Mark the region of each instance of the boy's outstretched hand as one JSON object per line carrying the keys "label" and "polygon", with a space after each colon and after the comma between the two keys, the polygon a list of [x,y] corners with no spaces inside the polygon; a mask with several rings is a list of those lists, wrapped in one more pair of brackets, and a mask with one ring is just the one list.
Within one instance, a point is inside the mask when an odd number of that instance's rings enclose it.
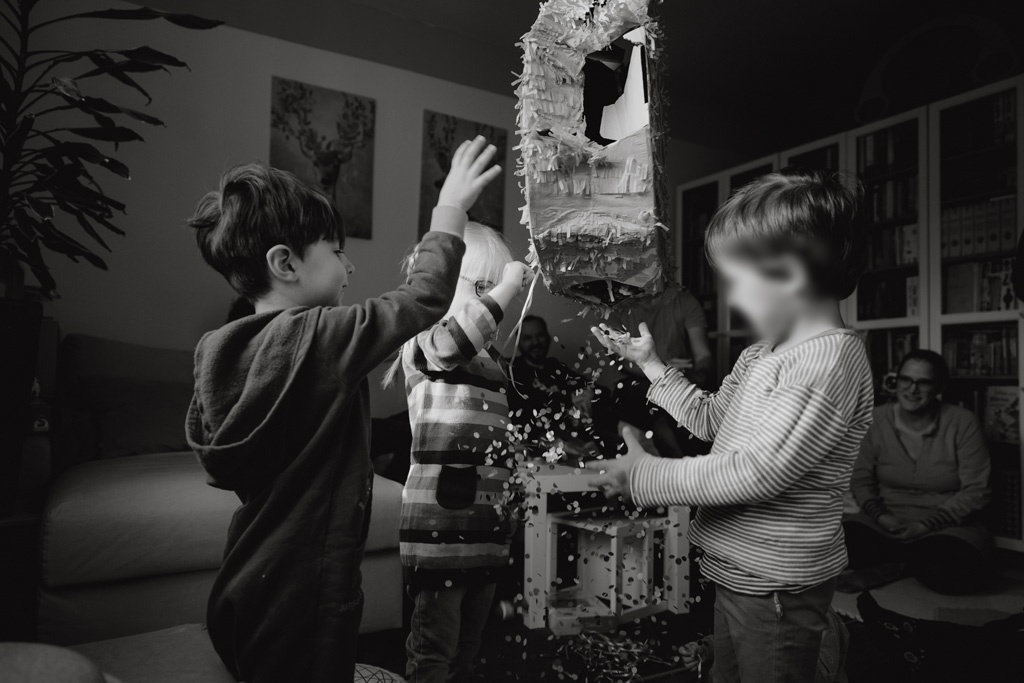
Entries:
{"label": "boy's outstretched hand", "polygon": [[483,189],[501,173],[501,167],[496,165],[486,168],[497,152],[495,145],[487,145],[484,136],[479,136],[471,141],[464,141],[456,150],[452,158],[451,167],[440,192],[438,206],[453,206],[467,213],[476,201]]}
{"label": "boy's outstretched hand", "polygon": [[603,323],[598,327],[592,327],[591,331],[600,343],[607,349],[627,361],[633,362],[642,368],[653,361],[658,361],[653,338],[646,323],[640,322],[639,327],[639,337],[631,337],[628,333],[615,331]]}
{"label": "boy's outstretched hand", "polygon": [[642,457],[648,455],[639,441],[636,427],[627,426],[623,429],[622,436],[627,448],[627,453],[614,460],[601,461],[599,465],[603,468],[600,476],[596,477],[590,484],[592,488],[600,489],[608,499],[620,497],[627,502],[632,501],[632,493],[630,483],[631,472],[637,461]]}

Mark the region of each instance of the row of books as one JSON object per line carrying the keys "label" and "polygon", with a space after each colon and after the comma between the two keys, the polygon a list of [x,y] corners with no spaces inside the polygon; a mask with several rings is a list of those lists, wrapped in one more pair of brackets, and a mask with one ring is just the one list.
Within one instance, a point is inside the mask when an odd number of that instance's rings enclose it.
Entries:
{"label": "row of books", "polygon": [[857,175],[866,181],[870,177],[916,167],[918,163],[917,121],[907,121],[907,122],[858,137],[856,143]]}
{"label": "row of books", "polygon": [[997,377],[1017,377],[1018,349],[1017,329],[1014,325],[996,329],[991,328],[974,330],[961,333],[949,333],[943,343],[943,355],[947,362],[952,377],[988,378]]}
{"label": "row of books", "polygon": [[993,108],[994,128],[994,145],[1011,144],[1016,141],[1016,90],[1008,90],[994,96]]}
{"label": "row of books", "polygon": [[867,258],[868,270],[895,266],[916,264],[919,260],[920,242],[919,229],[917,224],[887,227],[874,230],[870,233],[867,245]]}
{"label": "row of books", "polygon": [[1018,308],[1012,284],[1013,257],[986,261],[973,261],[950,266],[945,269],[944,288],[944,313],[964,313],[986,311],[1014,310]]}
{"label": "row of books", "polygon": [[859,320],[873,320],[889,318],[915,317],[920,315],[920,294],[919,275],[863,281],[857,295],[858,315]]}
{"label": "row of books", "polygon": [[914,220],[918,210],[918,174],[908,175],[874,183],[866,182],[866,191],[867,201],[871,209],[872,222],[877,223],[899,219],[907,219]]}
{"label": "row of books", "polygon": [[1009,196],[963,206],[945,209],[941,212],[940,229],[940,251],[943,258],[1014,251],[1017,245],[1017,235],[1016,196]]}
{"label": "row of books", "polygon": [[919,338],[916,329],[891,329],[887,330],[873,330],[868,333],[868,346],[871,364],[877,379],[881,378],[895,369],[905,355],[919,346]]}
{"label": "row of books", "polygon": [[985,388],[983,412],[985,433],[990,441],[999,443],[1020,444],[1020,413],[1019,409],[1020,393],[1019,387],[1015,385],[990,385]]}

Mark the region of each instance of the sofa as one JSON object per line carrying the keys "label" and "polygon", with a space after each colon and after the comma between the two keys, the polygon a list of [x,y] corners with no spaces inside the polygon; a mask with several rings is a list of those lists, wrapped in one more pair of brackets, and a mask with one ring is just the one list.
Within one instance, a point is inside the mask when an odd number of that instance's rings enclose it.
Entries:
{"label": "sofa", "polygon": [[[192,353],[185,351],[165,350],[71,334],[62,341],[59,352],[53,462],[57,475],[46,501],[41,526],[38,637],[41,642],[62,645],[81,644],[205,622],[206,601],[220,563],[229,521],[239,502],[235,494],[209,487],[204,472],[185,443],[183,425],[192,386]],[[398,524],[402,485],[377,477],[374,483],[372,520],[362,570],[365,601],[362,632],[402,627],[403,582],[398,550]]]}

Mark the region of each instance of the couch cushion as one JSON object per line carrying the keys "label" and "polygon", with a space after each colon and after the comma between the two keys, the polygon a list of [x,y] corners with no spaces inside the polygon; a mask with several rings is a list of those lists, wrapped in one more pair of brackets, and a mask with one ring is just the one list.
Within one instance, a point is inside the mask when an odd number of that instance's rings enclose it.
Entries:
{"label": "couch cushion", "polygon": [[[140,682],[151,683],[228,683],[234,680],[218,657],[204,628],[198,624],[186,624],[158,631],[77,646],[73,649],[88,658],[106,672],[116,676],[126,683]],[[369,665],[357,664],[354,679],[357,683],[401,683],[405,680],[397,675]]]}
{"label": "couch cushion", "polygon": [[193,355],[191,350],[159,349],[82,335],[68,335],[61,343],[58,355],[57,395],[55,400],[54,463],[56,471],[62,471],[73,465],[103,457],[110,457],[140,453],[163,453],[184,449],[184,418],[190,397],[193,380]]}
{"label": "couch cushion", "polygon": [[239,500],[233,493],[209,487],[206,477],[193,452],[183,452],[108,459],[82,464],[65,472],[53,486],[44,511],[41,546],[43,584],[51,587],[219,568],[222,558],[228,525]]}
{"label": "couch cushion", "polygon": [[125,683],[141,682],[152,683],[233,683],[234,679],[228,671],[213,648],[205,629],[200,624],[185,624],[157,631],[80,645],[71,648],[92,661],[103,671],[116,677]]}
{"label": "couch cushion", "polygon": [[193,392],[193,383],[178,383],[109,378],[90,378],[83,381],[83,390],[92,411],[98,438],[98,454],[100,458],[121,457],[131,455],[162,453],[188,450],[184,426],[185,418]]}
{"label": "couch cushion", "polygon": [[[228,525],[239,500],[235,494],[208,486],[205,473],[192,452],[182,452],[114,458],[81,464],[65,472],[52,487],[44,513],[42,532],[42,580],[45,586],[55,587],[219,568],[222,560]],[[375,476],[367,553],[399,547],[398,531],[403,486]]]}

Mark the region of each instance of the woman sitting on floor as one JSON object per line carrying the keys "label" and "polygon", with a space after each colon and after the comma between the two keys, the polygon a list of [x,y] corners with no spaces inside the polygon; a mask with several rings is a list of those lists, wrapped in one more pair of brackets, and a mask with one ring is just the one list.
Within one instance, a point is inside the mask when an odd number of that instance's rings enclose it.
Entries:
{"label": "woman sitting on floor", "polygon": [[897,402],[875,408],[873,425],[863,441],[852,479],[852,491],[862,511],[844,522],[851,567],[855,569],[890,563],[906,563],[920,583],[942,594],[965,594],[980,589],[989,572],[993,550],[992,537],[977,518],[989,499],[990,460],[977,420],[971,411],[942,402],[941,395],[950,374],[941,355],[924,349],[907,353],[897,369]]}

